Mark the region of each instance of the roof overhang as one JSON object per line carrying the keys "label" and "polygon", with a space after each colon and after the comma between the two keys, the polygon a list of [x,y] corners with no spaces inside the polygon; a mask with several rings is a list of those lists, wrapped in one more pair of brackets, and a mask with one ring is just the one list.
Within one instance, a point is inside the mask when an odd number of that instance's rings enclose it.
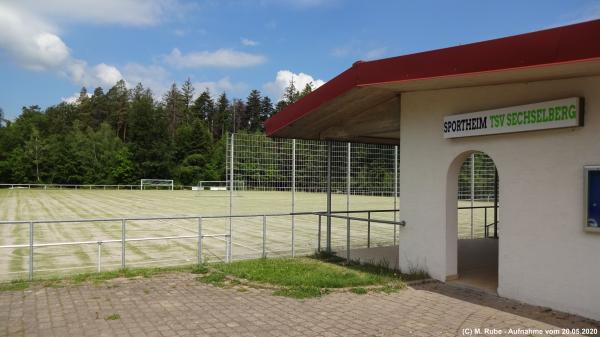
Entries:
{"label": "roof overhang", "polygon": [[437,50],[367,62],[357,62],[350,68],[316,90],[272,117],[265,123],[267,135],[275,137],[311,139],[327,139],[377,143],[397,143],[399,138],[399,94],[405,92],[515,83],[598,75],[600,70],[600,20],[588,22],[520,35]]}

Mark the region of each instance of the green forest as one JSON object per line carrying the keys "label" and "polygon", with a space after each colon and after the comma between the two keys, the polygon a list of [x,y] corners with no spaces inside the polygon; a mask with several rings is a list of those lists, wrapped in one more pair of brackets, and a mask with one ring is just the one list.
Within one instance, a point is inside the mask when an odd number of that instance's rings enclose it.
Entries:
{"label": "green forest", "polygon": [[311,83],[300,91],[292,83],[286,88],[282,100],[274,104],[269,97],[256,90],[251,90],[246,99],[231,99],[224,93],[214,98],[207,88],[198,93],[189,79],[179,86],[175,82],[164,95],[157,99],[150,90],[141,83],[129,90],[124,81],[119,81],[106,92],[98,86],[91,94],[83,87],[78,98],[74,103],[62,102],[44,109],[36,105],[23,107],[20,115],[13,121],[0,120],[0,183],[91,184],[137,184],[141,178],[174,179],[176,184],[195,185],[200,180],[224,180],[224,175],[226,135],[231,132],[263,133],[264,120],[313,90]]}

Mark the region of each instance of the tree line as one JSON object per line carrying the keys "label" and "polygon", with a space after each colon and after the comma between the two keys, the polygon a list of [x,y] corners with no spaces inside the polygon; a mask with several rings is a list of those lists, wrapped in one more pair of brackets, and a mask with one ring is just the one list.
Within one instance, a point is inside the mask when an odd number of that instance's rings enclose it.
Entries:
{"label": "tree line", "polygon": [[225,180],[225,136],[230,132],[262,133],[265,120],[312,90],[312,84],[307,84],[300,92],[292,81],[285,90],[282,100],[274,104],[269,97],[256,90],[251,90],[246,99],[230,99],[225,92],[214,98],[207,88],[197,94],[189,78],[179,87],[175,82],[160,99],[156,99],[151,91],[140,83],[130,90],[122,79],[106,92],[99,86],[90,95],[84,86],[75,102],[62,102],[42,110],[38,105],[23,107],[21,113],[14,121],[0,120],[0,183],[109,184],[137,184],[141,178],[174,179],[177,184],[196,185],[199,180]]}

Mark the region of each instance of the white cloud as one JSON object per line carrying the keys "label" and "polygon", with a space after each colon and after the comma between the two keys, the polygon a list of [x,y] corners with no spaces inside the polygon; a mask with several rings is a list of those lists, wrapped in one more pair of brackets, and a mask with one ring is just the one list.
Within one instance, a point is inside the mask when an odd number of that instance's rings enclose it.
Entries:
{"label": "white cloud", "polygon": [[241,38],[241,41],[242,45],[247,46],[252,46],[250,47],[257,46],[259,44],[258,42],[247,38]]}
{"label": "white cloud", "polygon": [[275,80],[264,85],[264,90],[270,95],[276,99],[281,100],[285,89],[290,83],[293,80],[295,86],[300,91],[309,83],[313,83],[313,90],[319,87],[326,82],[320,79],[316,79],[312,76],[301,72],[296,74],[288,70],[281,70],[277,72]]}
{"label": "white cloud", "polygon": [[72,21],[101,24],[119,24],[135,26],[146,26],[156,24],[168,17],[175,14],[180,14],[187,9],[188,5],[184,5],[175,0],[56,0],[49,1],[29,0],[14,1],[11,5],[23,11],[34,13],[60,21]]}
{"label": "white cloud", "polygon": [[212,96],[217,96],[224,92],[231,94],[239,94],[247,89],[247,85],[243,83],[239,82],[235,83],[231,82],[230,77],[225,77],[215,81],[210,81],[198,82],[192,83],[196,89],[196,93],[198,94],[206,89],[208,89]]}
{"label": "white cloud", "polygon": [[215,51],[206,51],[192,52],[185,54],[181,53],[180,49],[174,48],[170,54],[164,57],[165,62],[177,68],[192,68],[211,67],[236,68],[252,66],[264,63],[267,59],[261,55],[237,51],[229,49],[219,49]]}
{"label": "white cloud", "polygon": [[[80,94],[78,91],[77,93],[73,93],[71,96],[67,97],[63,97],[62,96],[61,101],[71,104],[75,104],[77,103],[80,96]],[[92,95],[92,93],[88,92],[87,95],[87,97],[91,97]]]}
{"label": "white cloud", "polygon": [[0,47],[6,50],[12,58],[18,60],[19,64],[28,69],[41,71],[58,67],[66,62],[69,57],[70,52],[68,48],[61,38],[55,34],[56,28],[34,15],[26,13],[22,13],[5,4],[0,3]]}
{"label": "white cloud", "polygon": [[102,63],[97,65],[93,69],[93,74],[99,85],[105,87],[109,87],[115,84],[119,80],[123,79],[123,77],[119,70],[116,67]]}
{"label": "white cloud", "polygon": [[146,88],[150,88],[156,97],[161,97],[168,89],[172,80],[168,71],[161,67],[156,65],[147,66],[135,63],[130,63],[122,67],[122,72],[127,82],[130,86],[134,86],[141,82]]}
{"label": "white cloud", "polygon": [[89,86],[111,86],[122,77],[119,71],[113,66],[102,63],[92,67],[88,66],[86,62],[75,58],[71,55],[71,51],[66,44],[57,34],[58,29],[42,17],[22,10],[17,7],[12,7],[4,3],[0,3],[0,48],[4,49],[14,62],[27,69],[38,71],[51,71],[65,76],[77,84]]}

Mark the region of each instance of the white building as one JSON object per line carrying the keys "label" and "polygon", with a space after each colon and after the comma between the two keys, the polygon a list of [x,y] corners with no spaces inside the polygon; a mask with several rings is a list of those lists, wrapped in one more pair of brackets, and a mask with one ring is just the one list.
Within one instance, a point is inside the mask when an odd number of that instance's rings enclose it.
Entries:
{"label": "white building", "polygon": [[[576,314],[600,321],[600,233],[596,224],[587,219],[596,215],[594,199],[600,190],[592,170],[589,191],[584,166],[600,165],[600,20],[527,34],[375,61],[357,63],[315,91],[267,121],[267,133],[274,137],[335,140],[395,144],[400,147],[400,218],[408,223],[399,236],[399,267],[404,270],[417,266],[441,282],[461,278],[461,259],[491,253],[489,264],[497,268],[497,293],[501,296]],[[457,203],[458,171],[464,160],[475,150],[490,155],[496,165],[499,179],[498,239],[490,239],[484,246],[470,246],[469,251],[459,252],[457,236]]]}

